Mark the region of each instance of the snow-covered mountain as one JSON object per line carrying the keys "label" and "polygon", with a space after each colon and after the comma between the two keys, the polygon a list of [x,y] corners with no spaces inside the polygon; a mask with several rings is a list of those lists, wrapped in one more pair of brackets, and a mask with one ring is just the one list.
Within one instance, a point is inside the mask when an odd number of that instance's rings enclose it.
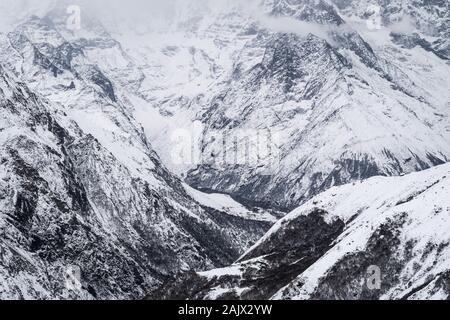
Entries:
{"label": "snow-covered mountain", "polygon": [[[45,18],[33,16],[1,38],[0,101],[1,111],[0,140],[1,156],[0,179],[0,223],[2,227],[0,278],[0,297],[5,298],[139,298],[166,278],[182,270],[200,269],[231,263],[272,225],[276,218],[262,210],[248,209],[224,195],[205,195],[184,184],[167,170],[151,147],[141,127],[132,115],[132,105],[126,96],[126,87],[109,79],[99,66],[92,62],[86,52],[93,46],[120,49],[119,45],[111,39],[96,43],[84,38],[77,41],[67,38],[59,31],[57,21],[50,20],[52,10]],[[66,270],[77,267],[82,275],[80,290],[70,290],[65,284]]]}
{"label": "snow-covered mountain", "polygon": [[[204,195],[184,185],[166,170],[145,140],[132,140],[142,153],[134,153],[146,158],[146,166],[138,167],[114,154],[114,145],[99,141],[103,136],[86,133],[66,113],[64,108],[56,107],[35,93],[1,68],[1,123],[0,218],[2,231],[0,276],[1,298],[138,298],[169,275],[180,271],[230,263],[271,226],[273,216],[253,213],[224,196]],[[83,275],[83,290],[71,292],[64,287],[64,270],[72,266],[80,267]]]}
{"label": "snow-covered mountain", "polygon": [[[103,69],[109,78],[127,88],[128,98],[133,100],[135,118],[145,129],[146,134],[165,164],[192,186],[204,190],[229,194],[243,202],[288,211],[328,188],[377,175],[398,175],[425,169],[446,162],[449,156],[449,66],[446,51],[448,24],[448,5],[445,1],[431,4],[418,1],[394,1],[387,5],[380,1],[268,0],[264,1],[228,1],[227,5],[200,5],[198,1],[180,1],[164,26],[157,28],[140,23],[133,25],[114,20],[121,28],[112,28],[109,34],[97,32],[92,42],[102,39],[107,45],[85,47],[88,57]],[[193,140],[201,154],[200,160],[174,161],[173,139],[180,128],[199,138]],[[257,134],[265,136],[270,150],[261,154],[241,154],[231,140],[236,137],[239,146],[258,139]],[[367,24],[376,4],[380,10],[380,26]],[[238,159],[228,162],[229,154]],[[244,157],[258,158],[250,162]]]}
{"label": "snow-covered mountain", "polygon": [[[0,15],[0,228],[0,298],[140,298],[152,291],[155,298],[175,296],[180,284],[188,288],[176,297],[191,298],[245,297],[252,298],[441,298],[448,294],[448,271],[443,267],[447,254],[445,235],[432,233],[445,228],[445,178],[450,151],[450,13],[448,0],[385,0],[185,0],[157,1],[131,0],[125,8],[121,1],[53,0],[2,0]],[[358,286],[370,259],[389,275],[382,290],[373,292]],[[77,266],[82,272],[82,290],[68,290],[63,281],[66,270]],[[281,217],[293,210],[232,267],[204,273],[195,272],[231,265]],[[159,291],[158,286],[183,271],[191,272]],[[418,242],[419,232],[437,247]],[[344,268],[357,263],[352,272]],[[423,225],[418,232],[413,225]]]}
{"label": "snow-covered mountain", "polygon": [[417,46],[432,52],[437,55],[446,60],[450,60],[450,45],[449,38],[450,26],[449,1],[411,0],[404,1],[400,0],[387,1],[377,0],[349,1],[343,0],[333,0],[332,2],[349,18],[356,18],[363,19],[372,13],[378,7],[378,11],[381,23],[390,27],[394,34],[403,34],[408,40],[404,45],[410,48]]}
{"label": "snow-covered mountain", "polygon": [[[202,148],[214,153],[206,155],[206,161],[189,172],[187,180],[192,186],[229,193],[238,197],[268,206],[291,209],[330,187],[378,175],[397,175],[424,169],[446,162],[449,156],[449,65],[443,56],[419,46],[403,46],[403,40],[408,37],[397,34],[391,39],[388,29],[366,35],[359,31],[361,26],[347,22],[334,7],[322,1],[276,1],[272,15],[305,21],[322,30],[326,37],[319,37],[320,33],[300,34],[260,31],[254,39],[248,42],[235,62],[231,78],[219,93],[206,103],[206,111],[201,115],[206,128]],[[278,135],[277,142],[281,159],[274,168],[248,166],[220,165],[224,152],[214,145],[215,140],[208,138],[218,130],[226,136],[234,136],[236,131],[248,128],[262,128]],[[249,55],[253,59],[248,63]]]}
{"label": "snow-covered mountain", "polygon": [[448,230],[450,211],[450,201],[447,196],[450,190],[450,166],[446,164],[422,172],[400,177],[375,177],[361,183],[355,183],[333,188],[309,201],[283,218],[260,240],[234,264],[225,268],[196,273],[188,273],[165,285],[156,295],[169,299],[348,299],[448,299],[450,295],[450,236]]}

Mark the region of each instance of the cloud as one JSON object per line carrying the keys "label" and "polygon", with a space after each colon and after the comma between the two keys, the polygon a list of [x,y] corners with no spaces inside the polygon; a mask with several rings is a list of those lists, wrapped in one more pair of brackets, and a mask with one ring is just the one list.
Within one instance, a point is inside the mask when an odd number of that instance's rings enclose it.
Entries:
{"label": "cloud", "polygon": [[[1,0],[0,8],[3,8],[3,16],[14,17],[35,14],[41,17],[49,7],[58,6],[64,10],[64,6],[78,5],[82,8],[81,12],[97,18],[112,32],[128,32],[132,28],[144,33],[153,30],[164,30],[174,24],[194,20],[198,18],[214,20],[217,15],[229,12],[238,12],[256,22],[263,28],[274,32],[293,33],[303,36],[310,34],[329,40],[329,27],[314,23],[308,23],[289,17],[275,17],[269,15],[270,8],[268,0],[137,0]],[[11,20],[1,19],[7,24],[12,24]]]}
{"label": "cloud", "polygon": [[285,17],[273,17],[266,15],[261,15],[258,19],[258,21],[262,27],[269,30],[274,32],[293,33],[302,36],[306,36],[310,34],[316,35],[318,37],[327,39],[328,37],[329,28],[323,25],[319,24],[301,21],[293,18]]}
{"label": "cloud", "polygon": [[400,21],[392,23],[392,24],[388,26],[389,30],[396,33],[410,33],[415,30],[415,24],[412,19],[409,15],[404,15],[401,19]]}

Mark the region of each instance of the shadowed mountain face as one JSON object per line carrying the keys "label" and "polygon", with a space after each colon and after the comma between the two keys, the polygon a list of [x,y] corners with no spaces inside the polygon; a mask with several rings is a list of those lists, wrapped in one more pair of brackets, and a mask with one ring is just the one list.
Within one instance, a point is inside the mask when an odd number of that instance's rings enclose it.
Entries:
{"label": "shadowed mountain face", "polygon": [[[2,256],[0,268],[1,297],[7,299],[94,299],[126,299],[143,297],[148,290],[181,270],[200,269],[229,264],[236,259],[270,227],[274,218],[263,219],[241,206],[234,209],[225,206],[204,204],[202,193],[195,193],[195,198],[187,192],[188,188],[165,168],[155,153],[121,97],[116,94],[117,87],[98,67],[88,61],[82,46],[69,42],[49,23],[35,17],[7,36],[2,48],[3,52],[15,52],[2,61],[10,70],[0,67],[0,147],[1,151],[0,180],[0,224],[3,235],[0,245]],[[74,270],[79,274],[75,285],[67,286]]]}
{"label": "shadowed mountain face", "polygon": [[366,299],[446,299],[450,297],[449,267],[448,263],[450,238],[447,231],[449,208],[448,200],[445,195],[449,188],[449,168],[448,164],[403,177],[373,178],[363,182],[334,188],[314,198],[282,219],[259,241],[235,263],[228,267],[204,272],[186,273],[166,283],[149,298],[162,297],[166,299],[277,299],[351,300]]}

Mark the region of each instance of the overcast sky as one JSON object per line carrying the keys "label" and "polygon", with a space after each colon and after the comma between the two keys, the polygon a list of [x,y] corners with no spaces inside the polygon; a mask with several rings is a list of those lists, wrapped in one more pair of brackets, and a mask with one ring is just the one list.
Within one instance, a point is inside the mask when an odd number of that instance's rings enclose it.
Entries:
{"label": "overcast sky", "polygon": [[82,12],[87,12],[94,15],[102,21],[112,23],[128,21],[129,22],[138,25],[146,24],[154,26],[167,24],[177,16],[181,16],[185,17],[191,14],[205,15],[225,11],[233,6],[239,5],[250,13],[255,12],[258,3],[264,0],[0,0],[0,25],[3,27],[0,31],[33,14],[40,16],[44,15],[51,8],[57,6],[61,9],[74,4],[80,5]]}
{"label": "overcast sky", "polygon": [[[14,24],[15,19],[22,19],[33,14],[41,16],[48,12],[50,8],[57,6],[64,15],[68,6],[76,4],[80,6],[82,21],[87,15],[93,15],[103,23],[110,32],[118,34],[123,32],[128,33],[132,29],[144,34],[148,31],[164,29],[174,21],[186,21],[194,15],[204,17],[213,16],[220,12],[225,12],[234,6],[239,6],[239,11],[253,17],[257,21],[265,28],[278,32],[290,32],[305,35],[312,33],[323,38],[327,38],[327,31],[324,26],[316,24],[303,22],[288,17],[282,18],[270,17],[264,13],[260,4],[264,1],[269,2],[273,0],[0,0],[0,7],[3,11],[0,15],[0,19],[5,24],[10,26]],[[7,17],[2,19],[2,15]]]}

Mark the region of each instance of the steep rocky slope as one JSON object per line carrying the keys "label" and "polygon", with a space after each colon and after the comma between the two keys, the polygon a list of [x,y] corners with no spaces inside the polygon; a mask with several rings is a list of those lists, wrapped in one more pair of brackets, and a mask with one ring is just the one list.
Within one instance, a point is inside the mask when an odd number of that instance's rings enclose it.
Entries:
{"label": "steep rocky slope", "polygon": [[[81,47],[66,41],[48,21],[34,17],[2,40],[1,88],[0,94],[1,104],[0,146],[2,150],[0,218],[2,227],[0,297],[5,298],[138,298],[166,277],[181,270],[202,269],[208,266],[224,265],[232,261],[267,230],[275,219],[271,216],[258,215],[230,200],[209,206],[209,196],[196,192],[194,201],[192,190],[167,171],[151,147],[137,122],[133,119],[115,86],[96,65],[89,63]],[[82,289],[72,290],[65,285],[65,273],[71,266],[80,268],[82,275]],[[36,91],[48,99],[40,97]]]}
{"label": "steep rocky slope", "polygon": [[[379,175],[392,176],[421,170],[449,161],[449,65],[444,51],[448,17],[446,3],[424,4],[419,1],[393,2],[388,5],[377,1],[355,2],[347,1],[267,0],[248,4],[233,0],[228,6],[202,6],[195,2],[178,2],[167,23],[158,29],[141,21],[131,24],[116,20],[100,22],[87,13],[83,14],[83,28],[69,33],[65,26],[65,5],[59,5],[45,15],[45,19],[27,22],[8,35],[11,45],[24,57],[26,48],[19,38],[24,35],[53,62],[58,61],[55,72],[59,72],[58,81],[33,77],[29,81],[45,90],[51,98],[73,107],[73,116],[80,118],[80,106],[94,103],[83,94],[88,88],[103,96],[101,113],[107,112],[117,118],[120,114],[110,106],[115,104],[126,111],[125,119],[117,119],[120,124],[132,121],[133,128],[143,126],[147,137],[165,164],[192,186],[204,190],[229,194],[247,204],[286,211],[290,210],[330,187]],[[367,27],[371,5],[381,5],[381,28],[373,30]],[[180,130],[191,137],[182,142],[182,153],[189,153],[180,162],[173,159],[177,148],[174,138]],[[7,55],[8,63],[31,74],[35,74],[21,65]],[[98,125],[83,120],[80,125],[88,132]],[[201,157],[191,157],[191,149],[201,150]],[[71,89],[63,94],[55,91],[55,87]],[[244,149],[249,139],[249,150]]]}
{"label": "steep rocky slope", "polygon": [[[201,117],[205,129],[202,150],[206,150],[203,163],[189,172],[187,180],[192,186],[229,193],[241,199],[287,210],[291,209],[330,187],[378,175],[398,175],[428,168],[449,161],[449,131],[448,124],[450,96],[448,90],[450,69],[446,59],[434,50],[427,50],[420,46],[404,46],[401,39],[410,37],[398,34],[391,37],[387,28],[378,32],[360,31],[361,26],[347,23],[332,6],[323,1],[275,1],[270,15],[276,19],[289,19],[286,23],[299,20],[301,26],[319,29],[308,34],[279,32],[275,33],[263,28],[254,39],[248,42],[234,63],[232,76],[220,92],[208,102]],[[226,137],[239,136],[239,132],[250,128],[269,131],[272,145],[278,151],[272,162],[237,166],[233,163],[229,165],[223,160],[229,150],[221,147],[222,141],[215,138],[219,133]]]}
{"label": "steep rocky slope", "polygon": [[[0,12],[0,232],[0,298],[140,298],[181,271],[192,271],[154,294],[152,298],[444,298],[448,296],[447,243],[445,236],[447,165],[431,169],[448,161],[450,154],[450,113],[449,14],[448,1],[401,0],[282,0],[209,2],[177,0],[162,20],[148,19],[146,10],[139,18],[120,19],[103,7],[101,14],[90,6],[91,1],[46,1],[41,6],[22,0]],[[377,264],[386,277],[381,290],[369,290],[362,285],[367,267]],[[229,265],[264,234],[277,218],[300,206],[231,267],[204,273],[194,272]],[[70,265],[82,268],[82,290],[67,290],[64,277]],[[67,6],[80,2],[82,17],[81,29],[67,29]],[[374,5],[380,5],[381,24],[375,28],[366,22],[374,17]],[[398,178],[378,178],[358,183],[374,176],[394,176]],[[202,153],[196,160],[190,153],[194,149]],[[185,156],[178,164],[176,151]],[[424,174],[408,174],[428,169]],[[191,187],[213,193],[205,194]]]}
{"label": "steep rocky slope", "polygon": [[[392,176],[421,170],[449,161],[449,66],[445,51],[448,10],[446,2],[395,1],[387,4],[382,1],[268,0],[247,5],[232,0],[227,7],[203,6],[188,1],[179,3],[163,29],[146,28],[144,34],[117,21],[122,32],[97,32],[91,45],[84,48],[90,60],[101,66],[110,79],[127,87],[127,98],[133,101],[135,117],[167,166],[196,188],[229,194],[243,202],[288,211],[328,188],[378,175]],[[168,149],[179,129],[195,138],[183,143],[202,151],[201,157],[186,157],[180,162],[174,161],[174,147]],[[380,5],[380,29],[369,28],[368,20],[371,16],[371,5]],[[262,154],[256,151],[261,136],[265,139]],[[249,141],[251,150],[244,154],[238,149]]]}
{"label": "steep rocky slope", "polygon": [[166,299],[375,299],[448,299],[450,295],[450,272],[449,268],[450,240],[448,232],[450,205],[447,195],[450,187],[450,166],[446,164],[422,172],[399,177],[384,178],[378,177],[362,182],[334,188],[314,198],[281,220],[256,244],[234,264],[226,268],[197,273],[188,273],[165,285],[161,290]]}

